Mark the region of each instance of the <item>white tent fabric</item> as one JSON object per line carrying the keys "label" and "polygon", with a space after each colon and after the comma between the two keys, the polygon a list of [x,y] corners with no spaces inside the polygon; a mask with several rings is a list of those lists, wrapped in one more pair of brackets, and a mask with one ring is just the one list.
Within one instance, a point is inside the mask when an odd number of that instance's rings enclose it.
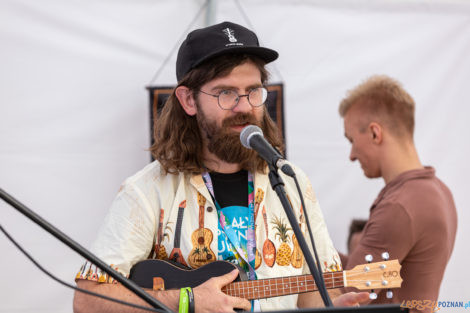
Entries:
{"label": "white tent fabric", "polygon": [[[203,3],[202,0],[159,1],[131,0],[112,1],[4,0],[0,2],[0,187],[9,192],[84,246],[89,247],[121,182],[148,163],[149,125],[148,96],[145,87]],[[415,141],[423,163],[435,166],[438,175],[453,191],[459,214],[459,226],[456,245],[441,288],[439,300],[468,301],[465,269],[470,259],[464,240],[470,236],[468,228],[470,200],[466,178],[470,173],[470,134],[465,117],[470,113],[468,97],[470,77],[470,3],[466,1],[315,0],[311,1],[252,0],[240,1],[263,44],[281,52],[271,81],[283,81],[286,87],[285,110],[288,154],[290,160],[302,167],[310,177],[318,196],[334,243],[340,251],[344,251],[348,224],[354,217],[367,217],[369,206],[384,183],[380,180],[367,180],[358,165],[348,161],[349,144],[343,136],[342,122],[337,112],[338,103],[347,91],[372,74],[387,74],[401,81],[417,102]],[[0,235],[1,266],[0,312],[71,312],[73,292],[46,277],[4,237]],[[71,284],[82,259],[2,201],[0,205],[2,226],[46,268]],[[248,25],[233,1],[219,1],[216,7],[216,22],[228,20]],[[174,65],[176,54],[172,56],[155,84],[175,84]],[[201,16],[194,27],[203,26],[205,19]]]}

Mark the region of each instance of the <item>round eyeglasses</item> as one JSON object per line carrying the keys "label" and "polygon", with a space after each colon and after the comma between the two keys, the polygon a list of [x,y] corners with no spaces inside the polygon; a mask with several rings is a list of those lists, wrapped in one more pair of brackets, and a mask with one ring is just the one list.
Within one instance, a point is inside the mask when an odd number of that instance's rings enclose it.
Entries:
{"label": "round eyeglasses", "polygon": [[243,95],[239,95],[236,91],[232,90],[223,90],[217,94],[211,94],[200,90],[198,91],[202,93],[213,97],[218,98],[218,104],[221,109],[226,110],[232,110],[239,102],[241,97],[247,97],[249,104],[253,107],[259,107],[264,104],[267,97],[268,92],[266,88],[262,87],[258,87],[250,90],[247,94]]}

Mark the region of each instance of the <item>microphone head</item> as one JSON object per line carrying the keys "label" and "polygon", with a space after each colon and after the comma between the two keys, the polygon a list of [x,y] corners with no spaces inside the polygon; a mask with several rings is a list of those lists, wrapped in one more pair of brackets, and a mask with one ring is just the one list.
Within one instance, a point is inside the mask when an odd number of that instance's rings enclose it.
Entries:
{"label": "microphone head", "polygon": [[244,127],[240,134],[240,140],[243,146],[249,149],[251,149],[250,140],[251,136],[255,134],[257,134],[261,136],[263,136],[263,134],[262,129],[255,125],[249,125],[245,127]]}

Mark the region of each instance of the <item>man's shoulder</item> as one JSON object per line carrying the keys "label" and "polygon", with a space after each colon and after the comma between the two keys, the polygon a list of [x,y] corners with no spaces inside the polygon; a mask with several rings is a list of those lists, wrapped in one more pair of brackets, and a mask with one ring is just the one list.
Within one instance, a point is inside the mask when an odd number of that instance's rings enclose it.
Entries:
{"label": "man's shoulder", "polygon": [[126,185],[141,186],[139,187],[148,186],[161,185],[163,186],[174,183],[180,180],[184,177],[184,173],[178,173],[174,174],[165,172],[161,165],[158,161],[154,161],[147,165],[136,173],[125,180],[124,184]]}
{"label": "man's shoulder", "polygon": [[446,185],[435,175],[435,169],[430,166],[425,166],[424,168],[412,170],[405,172],[401,174],[391,182],[388,184],[392,186],[390,186],[389,191],[398,191],[403,194],[416,192],[429,191],[433,191],[437,189],[448,189]]}
{"label": "man's shoulder", "polygon": [[423,171],[423,175],[417,175],[404,180],[389,192],[388,198],[399,200],[401,202],[415,202],[417,198],[421,199],[420,202],[430,197],[436,200],[436,197],[451,196],[451,193],[449,189],[439,178],[434,175],[434,172],[427,172]]}
{"label": "man's shoulder", "polygon": [[397,211],[403,211],[411,220],[418,221],[430,221],[441,218],[445,212],[455,210],[455,206],[451,192],[443,182],[435,176],[433,168],[428,168],[422,171],[422,175],[416,175],[405,179],[395,186],[386,192],[382,199],[376,203],[375,211],[382,214],[386,211],[391,214],[396,214]]}

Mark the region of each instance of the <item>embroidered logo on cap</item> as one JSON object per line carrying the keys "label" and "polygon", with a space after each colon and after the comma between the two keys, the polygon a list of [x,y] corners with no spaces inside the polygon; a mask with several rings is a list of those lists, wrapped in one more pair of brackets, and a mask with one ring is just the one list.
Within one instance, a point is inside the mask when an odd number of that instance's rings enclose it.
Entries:
{"label": "embroidered logo on cap", "polygon": [[234,30],[229,28],[226,28],[222,30],[227,36],[230,42],[231,43],[229,43],[225,45],[226,47],[231,46],[243,46],[243,43],[238,42],[234,34]]}
{"label": "embroidered logo on cap", "polygon": [[229,41],[233,43],[236,42],[237,42],[237,40],[234,35],[234,31],[233,30],[229,28],[225,28],[224,30],[223,28],[223,32],[228,36]]}

